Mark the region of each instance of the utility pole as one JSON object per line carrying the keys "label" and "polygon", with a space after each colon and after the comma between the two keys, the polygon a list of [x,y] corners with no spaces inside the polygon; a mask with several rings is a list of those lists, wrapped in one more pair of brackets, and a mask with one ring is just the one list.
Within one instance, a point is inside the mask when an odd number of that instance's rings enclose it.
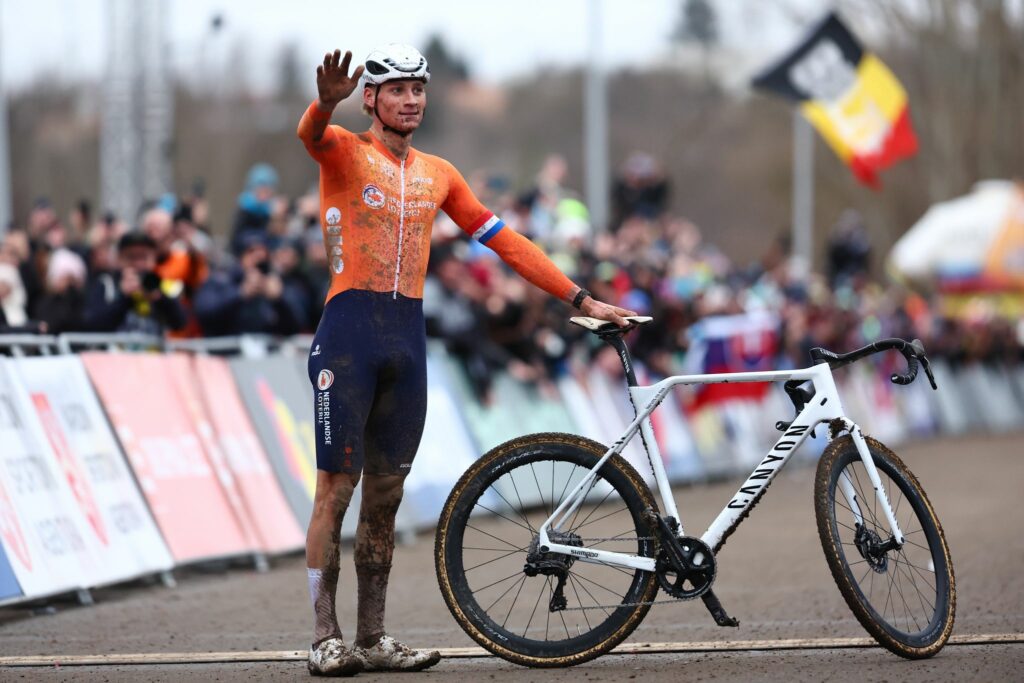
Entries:
{"label": "utility pole", "polygon": [[809,273],[812,268],[814,251],[813,240],[814,206],[814,133],[810,124],[797,109],[793,113],[793,167],[792,190],[792,254]]}
{"label": "utility pole", "polygon": [[164,0],[108,0],[108,46],[106,79],[104,87],[101,138],[101,190],[103,207],[113,211],[131,225],[143,200],[154,199],[171,188],[170,144],[173,124],[173,87],[169,74],[169,55],[165,35],[166,5]]}
{"label": "utility pole", "polygon": [[609,210],[609,189],[610,185],[608,151],[608,108],[606,78],[603,66],[602,42],[602,27],[603,21],[602,0],[589,0],[588,6],[589,22],[589,54],[585,75],[584,132],[585,195],[593,226],[598,230],[608,230]]}

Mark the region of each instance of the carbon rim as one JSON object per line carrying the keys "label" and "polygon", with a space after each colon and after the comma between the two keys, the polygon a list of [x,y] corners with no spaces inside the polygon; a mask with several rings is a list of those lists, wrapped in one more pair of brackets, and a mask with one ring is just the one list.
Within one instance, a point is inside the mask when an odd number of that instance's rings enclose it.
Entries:
{"label": "carbon rim", "polygon": [[[572,461],[569,456],[537,452],[507,459],[481,473],[481,485],[465,494],[473,501],[462,506],[452,523],[461,533],[449,538],[449,574],[458,586],[464,613],[499,644],[534,656],[570,652],[590,647],[616,630],[637,609],[630,604],[640,600],[653,575],[609,565],[575,560],[569,565],[563,592],[567,602],[565,610],[551,611],[550,604],[558,583],[556,575],[527,576],[524,570],[527,553],[540,525],[592,467]],[[579,538],[572,543],[584,549],[592,548],[652,556],[654,544],[637,530],[642,527],[639,510],[631,510],[619,489],[631,488],[627,482],[612,483],[601,475],[588,490],[584,503],[563,528]],[[613,479],[625,478],[617,471]]]}

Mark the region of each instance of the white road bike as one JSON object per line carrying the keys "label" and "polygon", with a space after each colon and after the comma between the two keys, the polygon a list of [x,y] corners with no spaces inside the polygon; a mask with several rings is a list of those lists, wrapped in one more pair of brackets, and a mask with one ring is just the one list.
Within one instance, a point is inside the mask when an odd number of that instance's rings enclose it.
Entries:
{"label": "white road bike", "polygon": [[[943,647],[952,632],[955,610],[955,584],[950,554],[939,522],[919,482],[896,455],[846,417],[831,371],[885,349],[899,351],[908,361],[908,372],[890,377],[896,385],[913,382],[920,366],[937,388],[920,340],[887,339],[843,355],[815,347],[810,368],[781,371],[673,376],[649,386],[638,386],[623,333],[652,319],[634,316],[626,329],[592,318],[571,319],[617,349],[636,416],[610,449],[576,434],[546,433],[523,436],[497,446],[475,462],[454,487],[439,518],[434,558],[441,591],[451,612],[464,631],[487,650],[511,662],[538,668],[576,665],[604,654],[628,637],[649,611],[660,588],[673,601],[701,598],[719,626],[737,626],[712,591],[720,548],[765,494],[771,482],[803,441],[819,427],[827,429],[829,442],[817,465],[813,498],[820,539],[829,568],[850,609],[870,635],[895,654],[912,659],[931,657]],[[793,421],[776,423],[782,435],[700,538],[685,534],[649,417],[675,386],[730,382],[782,382],[797,412]],[[639,432],[660,494],[660,507],[646,482],[620,454],[627,443]]]}

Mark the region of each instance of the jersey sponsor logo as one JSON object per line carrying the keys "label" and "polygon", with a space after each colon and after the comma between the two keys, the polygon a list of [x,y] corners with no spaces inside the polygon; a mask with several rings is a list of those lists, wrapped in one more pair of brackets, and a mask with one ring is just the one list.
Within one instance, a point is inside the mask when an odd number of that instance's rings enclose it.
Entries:
{"label": "jersey sponsor logo", "polygon": [[363,202],[372,208],[380,208],[385,205],[386,199],[382,190],[374,185],[370,184],[364,187],[362,194]]}
{"label": "jersey sponsor logo", "polygon": [[325,242],[328,252],[332,272],[339,275],[344,269],[343,252],[342,248],[343,242],[340,225],[329,225],[326,230]]}
{"label": "jersey sponsor logo", "polygon": [[327,209],[325,216],[326,222],[329,226],[334,226],[341,222],[341,214],[340,210],[336,207],[331,207]]}
{"label": "jersey sponsor logo", "polygon": [[326,369],[320,370],[317,380],[317,385],[320,390],[323,391],[327,390],[333,384],[334,378],[333,372]]}
{"label": "jersey sponsor logo", "polygon": [[321,349],[319,344],[317,344],[311,354],[311,356],[319,356],[321,352]]}

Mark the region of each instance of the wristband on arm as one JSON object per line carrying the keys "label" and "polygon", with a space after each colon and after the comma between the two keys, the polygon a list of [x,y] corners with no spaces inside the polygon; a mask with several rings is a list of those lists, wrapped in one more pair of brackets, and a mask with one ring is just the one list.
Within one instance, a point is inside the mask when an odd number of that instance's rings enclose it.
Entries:
{"label": "wristband on arm", "polygon": [[572,306],[579,309],[586,298],[592,296],[591,292],[586,289],[581,287],[572,302]]}

